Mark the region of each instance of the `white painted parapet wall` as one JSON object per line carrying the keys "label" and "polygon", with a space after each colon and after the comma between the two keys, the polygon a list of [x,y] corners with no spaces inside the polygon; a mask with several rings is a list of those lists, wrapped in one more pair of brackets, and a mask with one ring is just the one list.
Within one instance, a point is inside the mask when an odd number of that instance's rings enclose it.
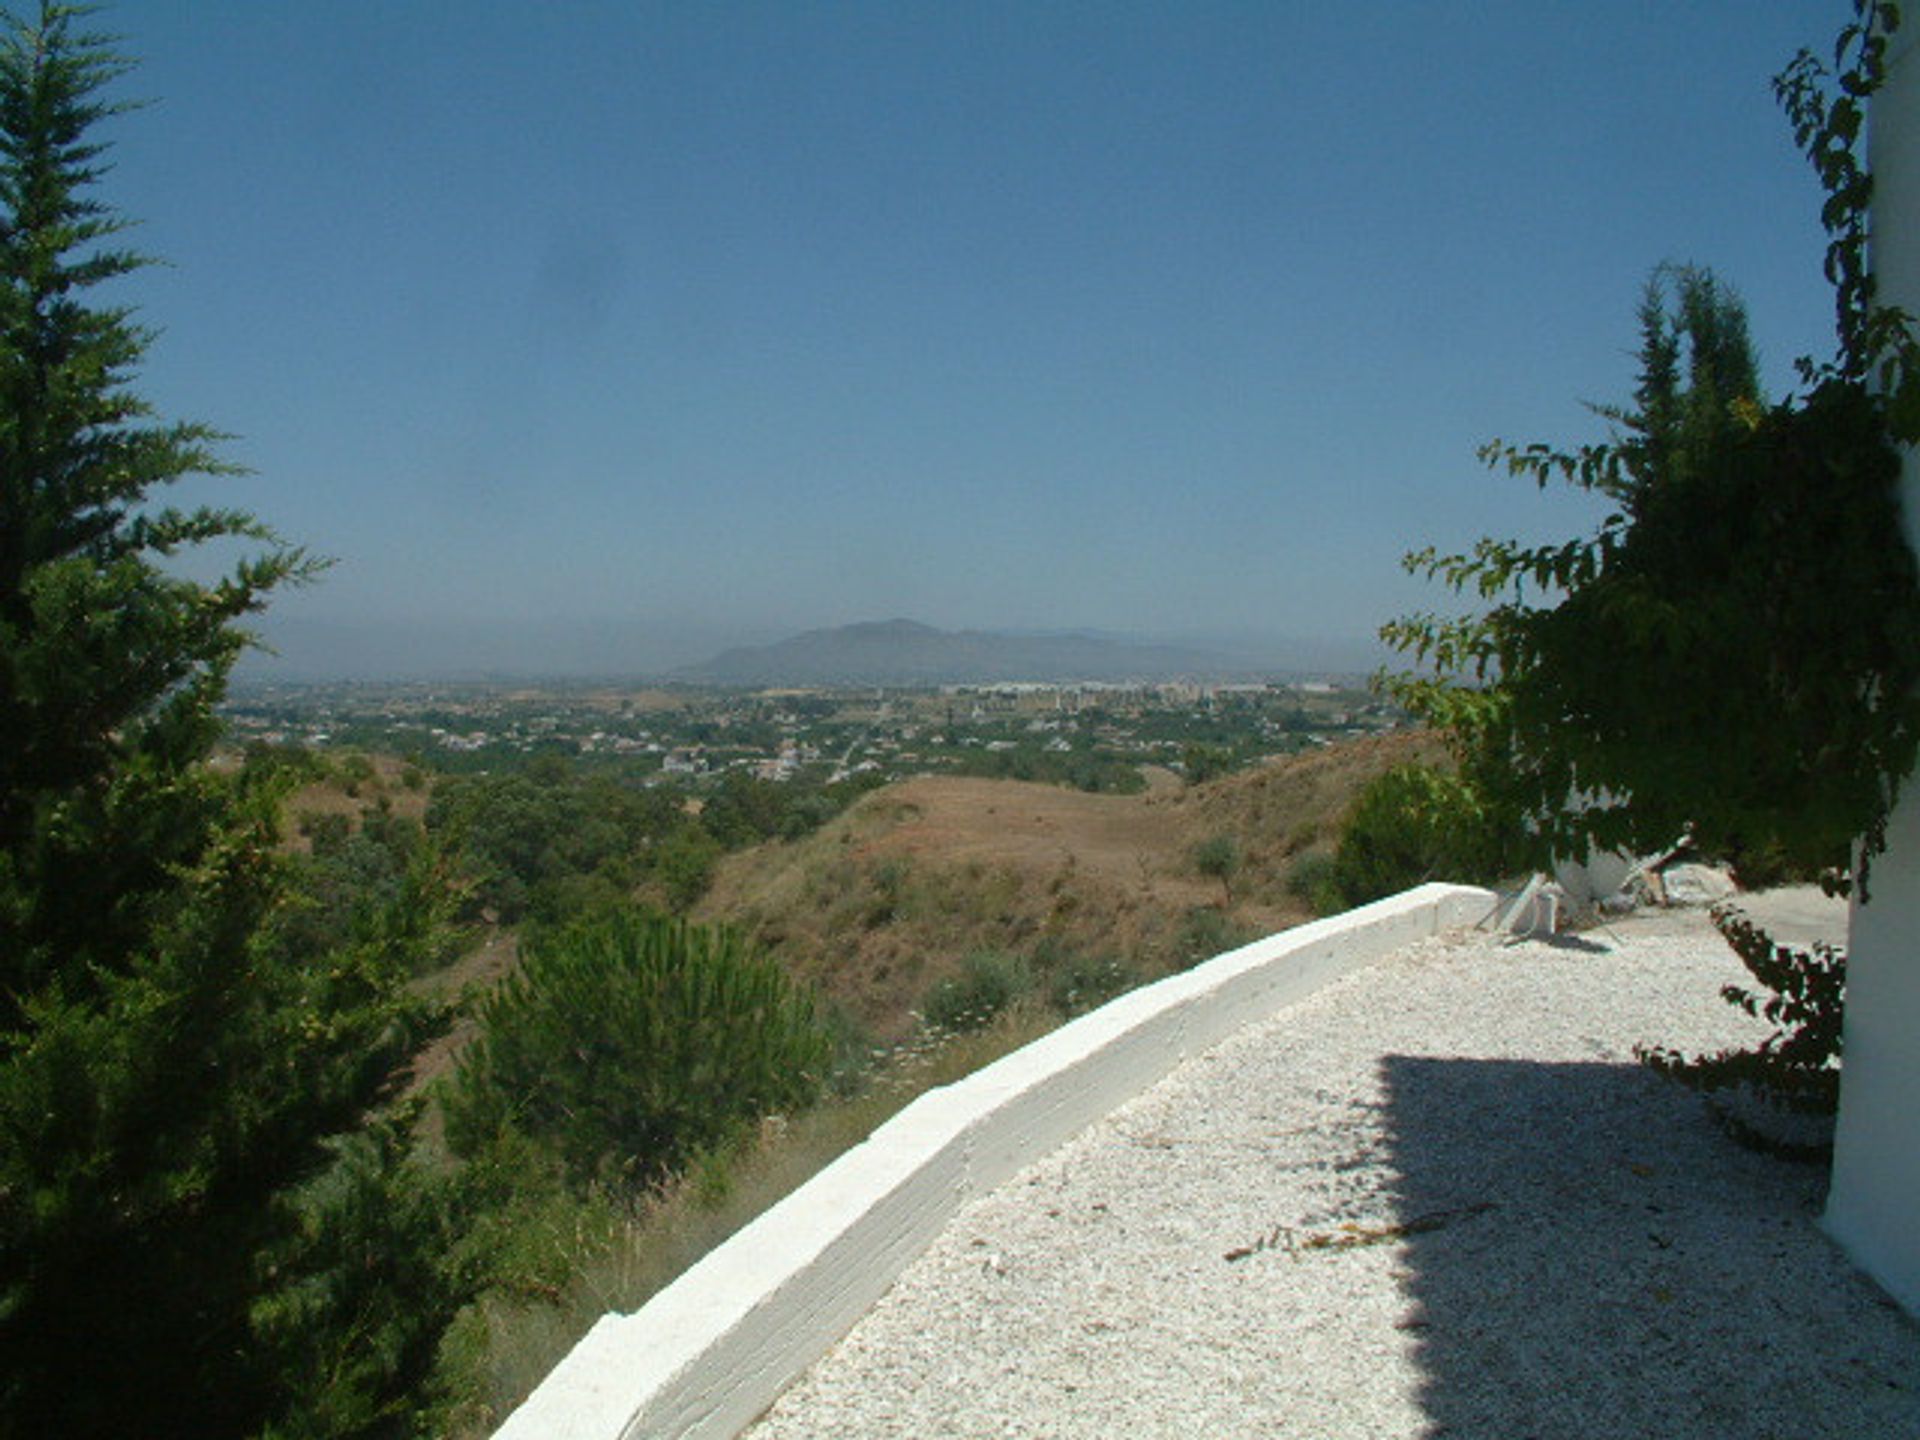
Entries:
{"label": "white painted parapet wall", "polygon": [[1183,1059],[1407,944],[1487,916],[1496,897],[1478,888],[1431,884],[1341,915],[1284,931],[1123,996],[954,1084],[929,1092],[698,1263],[635,1314],[605,1316],[496,1433],[496,1440],[610,1440],[735,1436],[862,1316],[965,1201],[992,1189],[1158,1079]]}
{"label": "white painted parapet wall", "polygon": [[[1833,1174],[1824,1225],[1861,1267],[1876,1278],[1909,1312],[1920,1316],[1920,778],[1908,778],[1890,824],[1887,850],[1873,862],[1870,903],[1854,906],[1850,924],[1844,1061]],[[1920,32],[1920,13],[1907,18],[1884,85],[1871,102],[1871,164],[1874,175],[1871,258],[1881,302],[1920,314]],[[1905,518],[1908,540],[1920,549],[1920,460],[1909,450],[1904,467]]]}

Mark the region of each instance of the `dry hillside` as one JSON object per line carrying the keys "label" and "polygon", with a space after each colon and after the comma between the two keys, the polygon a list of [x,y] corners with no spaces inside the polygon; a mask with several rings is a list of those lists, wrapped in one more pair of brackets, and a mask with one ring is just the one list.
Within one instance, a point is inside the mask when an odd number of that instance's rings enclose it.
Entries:
{"label": "dry hillside", "polygon": [[[1287,889],[1288,875],[1304,855],[1330,850],[1342,817],[1364,782],[1391,765],[1434,749],[1430,737],[1403,734],[1329,747],[1191,788],[1163,782],[1136,796],[1093,795],[1041,784],[923,776],[878,789],[821,831],[801,841],[757,847],[727,858],[697,918],[733,922],[755,933],[880,1039],[897,1039],[912,1027],[911,1009],[972,950],[993,949],[1028,955],[1041,982],[1076,962],[1115,962],[1140,979],[1183,966],[1234,941],[1311,918],[1307,906]],[[1230,890],[1197,870],[1193,847],[1222,833],[1234,838],[1245,858]]]}
{"label": "dry hillside", "polygon": [[[417,821],[423,820],[429,802],[428,788],[412,765],[393,755],[349,753],[336,759],[334,774],[302,785],[285,801],[283,826],[288,847],[304,851],[311,848],[302,827],[320,816],[343,816],[357,830],[363,814],[384,802],[396,816]],[[407,783],[410,772],[413,783]]]}

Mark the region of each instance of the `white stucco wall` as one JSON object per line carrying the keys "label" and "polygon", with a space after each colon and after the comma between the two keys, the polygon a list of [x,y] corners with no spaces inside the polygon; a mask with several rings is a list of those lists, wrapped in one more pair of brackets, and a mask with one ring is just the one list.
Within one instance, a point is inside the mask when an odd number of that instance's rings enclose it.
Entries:
{"label": "white stucco wall", "polygon": [[1430,884],[1352,911],[1284,931],[1123,996],[955,1084],[931,1091],[693,1267],[636,1313],[604,1317],[495,1434],[494,1440],[721,1440],[736,1435],[864,1313],[966,1199],[985,1193],[1193,1055],[1340,976],[1418,939],[1486,917],[1496,896],[1472,887]]}
{"label": "white stucco wall", "polygon": [[[1844,1071],[1832,1186],[1825,1222],[1830,1233],[1911,1312],[1920,1315],[1920,783],[1909,780],[1890,829],[1888,851],[1873,864],[1871,903],[1854,906],[1851,921]],[[1897,49],[1888,82],[1873,101],[1871,159],[1875,177],[1872,258],[1882,300],[1920,316],[1920,54],[1911,30]],[[1920,459],[1909,453],[1904,476],[1908,541],[1914,541],[1920,512]]]}

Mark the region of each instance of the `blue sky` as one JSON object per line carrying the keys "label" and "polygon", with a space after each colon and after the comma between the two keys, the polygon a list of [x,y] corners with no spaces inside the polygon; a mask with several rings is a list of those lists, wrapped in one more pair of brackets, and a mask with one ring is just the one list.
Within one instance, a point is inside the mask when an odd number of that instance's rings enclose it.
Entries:
{"label": "blue sky", "polygon": [[897,614],[944,626],[1285,637],[1356,649],[1384,618],[1440,598],[1397,568],[1403,550],[1491,533],[1566,535],[1594,518],[1580,503],[1480,469],[1473,451],[1488,438],[1574,442],[1602,433],[1580,402],[1619,399],[1632,384],[1633,309],[1649,269],[1664,259],[1710,264],[1746,297],[1769,383],[1786,389],[1795,356],[1831,348],[1816,190],[1768,85],[1799,45],[1825,47],[1850,10],[1842,1],[1155,4],[717,4],[131,0],[103,17],[141,64],[119,92],[155,103],[118,121],[108,198],[140,222],[139,243],[168,261],[122,290],[161,331],[141,383],[164,412],[219,424],[254,476],[188,488],[186,498],[242,504],[338,563],[323,584],[279,600],[265,626],[288,672],[642,669],[698,658],[720,643]]}

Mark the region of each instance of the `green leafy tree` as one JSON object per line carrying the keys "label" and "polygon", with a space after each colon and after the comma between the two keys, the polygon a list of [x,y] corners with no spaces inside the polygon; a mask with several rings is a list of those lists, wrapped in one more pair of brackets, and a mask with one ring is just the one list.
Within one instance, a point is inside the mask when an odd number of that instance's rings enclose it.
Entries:
{"label": "green leafy tree", "polygon": [[791,789],[783,784],[761,779],[736,770],[727,772],[704,802],[700,816],[701,824],[724,849],[736,849],[785,835],[791,815]]}
{"label": "green leafy tree", "polygon": [[1232,903],[1232,883],[1244,863],[1244,853],[1237,839],[1227,833],[1219,833],[1206,838],[1193,846],[1192,857],[1195,868],[1200,874],[1217,880],[1223,885],[1223,903],[1230,907]]}
{"label": "green leafy tree", "polygon": [[671,793],[573,773],[556,757],[545,757],[523,772],[450,778],[436,785],[426,818],[428,831],[464,864],[472,879],[471,900],[507,922],[530,918],[547,925],[562,923],[587,877],[598,877],[595,889],[624,894],[638,882],[652,844],[688,823]]}
{"label": "green leafy tree", "polygon": [[275,1198],[276,1216],[283,1224],[262,1261],[285,1279],[265,1290],[249,1312],[254,1342],[279,1379],[277,1414],[261,1433],[263,1440],[318,1440],[322,1437],[411,1435],[419,1432],[429,1380],[448,1321],[494,1275],[498,1262],[486,1220],[512,1193],[482,1166],[453,1171],[417,1159],[412,1132],[416,1109],[408,1104],[333,1142],[329,1164],[300,1186]]}
{"label": "green leafy tree", "polygon": [[[1794,869],[1823,867],[1866,902],[1871,862],[1920,745],[1920,577],[1901,522],[1899,445],[1920,441],[1920,348],[1910,315],[1877,304],[1865,249],[1871,180],[1857,153],[1868,99],[1881,82],[1896,6],[1859,0],[1834,49],[1835,73],[1804,51],[1774,83],[1800,145],[1821,176],[1839,350],[1831,363],[1799,362],[1803,391],[1771,405],[1758,394],[1739,307],[1703,270],[1658,272],[1641,312],[1640,381],[1611,441],[1576,450],[1489,445],[1484,458],[1543,484],[1565,480],[1612,503],[1597,532],[1553,547],[1483,540],[1468,554],[1410,556],[1409,565],[1491,606],[1459,620],[1420,615],[1387,627],[1386,637],[1429,667],[1393,683],[1403,703],[1454,731],[1468,779],[1532,828],[1534,856],[1581,856],[1591,846],[1649,851],[1689,827],[1704,848]],[[1737,919],[1722,930],[1771,999],[1731,986],[1726,998],[1781,1028],[1757,1050],[1691,1062],[1651,1049],[1650,1064],[1697,1084],[1758,1083],[1789,1107],[1829,1104],[1836,1089],[1844,978],[1838,958],[1783,950]]]}
{"label": "green leafy tree", "polygon": [[698,823],[678,827],[653,850],[651,857],[652,878],[668,909],[677,914],[684,914],[704,895],[711,883],[722,853],[719,843]]}
{"label": "green leafy tree", "polygon": [[1849,843],[1883,823],[1893,778],[1910,768],[1920,733],[1920,610],[1913,557],[1900,536],[1896,453],[1882,418],[1883,401],[1858,384],[1830,376],[1803,396],[1768,405],[1758,393],[1739,302],[1702,269],[1658,271],[1641,311],[1640,374],[1632,405],[1609,411],[1619,437],[1569,452],[1541,445],[1489,445],[1484,458],[1543,484],[1564,479],[1612,504],[1596,533],[1552,546],[1485,540],[1463,555],[1416,554],[1409,566],[1491,605],[1464,620],[1421,615],[1386,627],[1385,637],[1432,667],[1393,682],[1397,698],[1460,739],[1464,772],[1496,805],[1528,822],[1537,856],[1583,856],[1590,846],[1648,852],[1690,827],[1703,847],[1734,855],[1762,848],[1806,869],[1845,864]]}
{"label": "green leafy tree", "polygon": [[1231,772],[1236,758],[1228,747],[1195,742],[1184,745],[1182,752],[1182,766],[1187,783],[1194,785],[1202,784]]}
{"label": "green leafy tree", "polygon": [[[0,43],[0,1304],[0,1434],[67,1436],[254,1433],[307,1388],[255,1334],[255,1308],[330,1262],[317,1250],[287,1247],[295,1227],[285,1200],[334,1165],[327,1138],[353,1130],[382,1099],[425,1019],[403,992],[402,947],[375,937],[321,954],[283,942],[271,923],[284,893],[277,818],[288,775],[217,773],[203,763],[219,728],[212,709],[247,638],[239,623],[276,588],[312,575],[314,562],[239,510],[164,508],[154,492],[184,477],[229,472],[208,426],[156,420],[130,383],[150,337],[123,307],[93,301],[96,290],[147,263],[117,242],[126,224],[93,193],[105,166],[96,126],[122,109],[101,92],[128,67],[76,8],[47,2],[28,18],[7,17]],[[212,584],[181,577],[169,557],[212,540],[253,541],[256,553]]]}
{"label": "green leafy tree", "polygon": [[1775,90],[1825,190],[1826,274],[1834,287],[1838,353],[1829,363],[1799,362],[1803,391],[1768,405],[1750,383],[1744,321],[1712,278],[1697,269],[1658,273],[1642,311],[1641,375],[1632,406],[1610,413],[1622,431],[1612,441],[1569,450],[1490,444],[1482,457],[1539,483],[1570,482],[1613,505],[1595,534],[1544,547],[1484,539],[1467,554],[1409,556],[1408,566],[1492,607],[1461,619],[1419,614],[1386,627],[1385,636],[1428,667],[1393,683],[1402,701],[1459,736],[1469,776],[1536,826],[1537,852],[1580,857],[1590,845],[1649,850],[1691,824],[1702,843],[1728,852],[1758,851],[1798,869],[1844,864],[1858,839],[1863,891],[1898,789],[1920,749],[1920,589],[1900,521],[1898,444],[1920,440],[1920,347],[1909,315],[1877,303],[1865,245],[1871,178],[1858,153],[1868,98],[1880,83],[1898,7],[1859,0],[1834,49],[1834,71],[1805,51],[1775,80]]}

